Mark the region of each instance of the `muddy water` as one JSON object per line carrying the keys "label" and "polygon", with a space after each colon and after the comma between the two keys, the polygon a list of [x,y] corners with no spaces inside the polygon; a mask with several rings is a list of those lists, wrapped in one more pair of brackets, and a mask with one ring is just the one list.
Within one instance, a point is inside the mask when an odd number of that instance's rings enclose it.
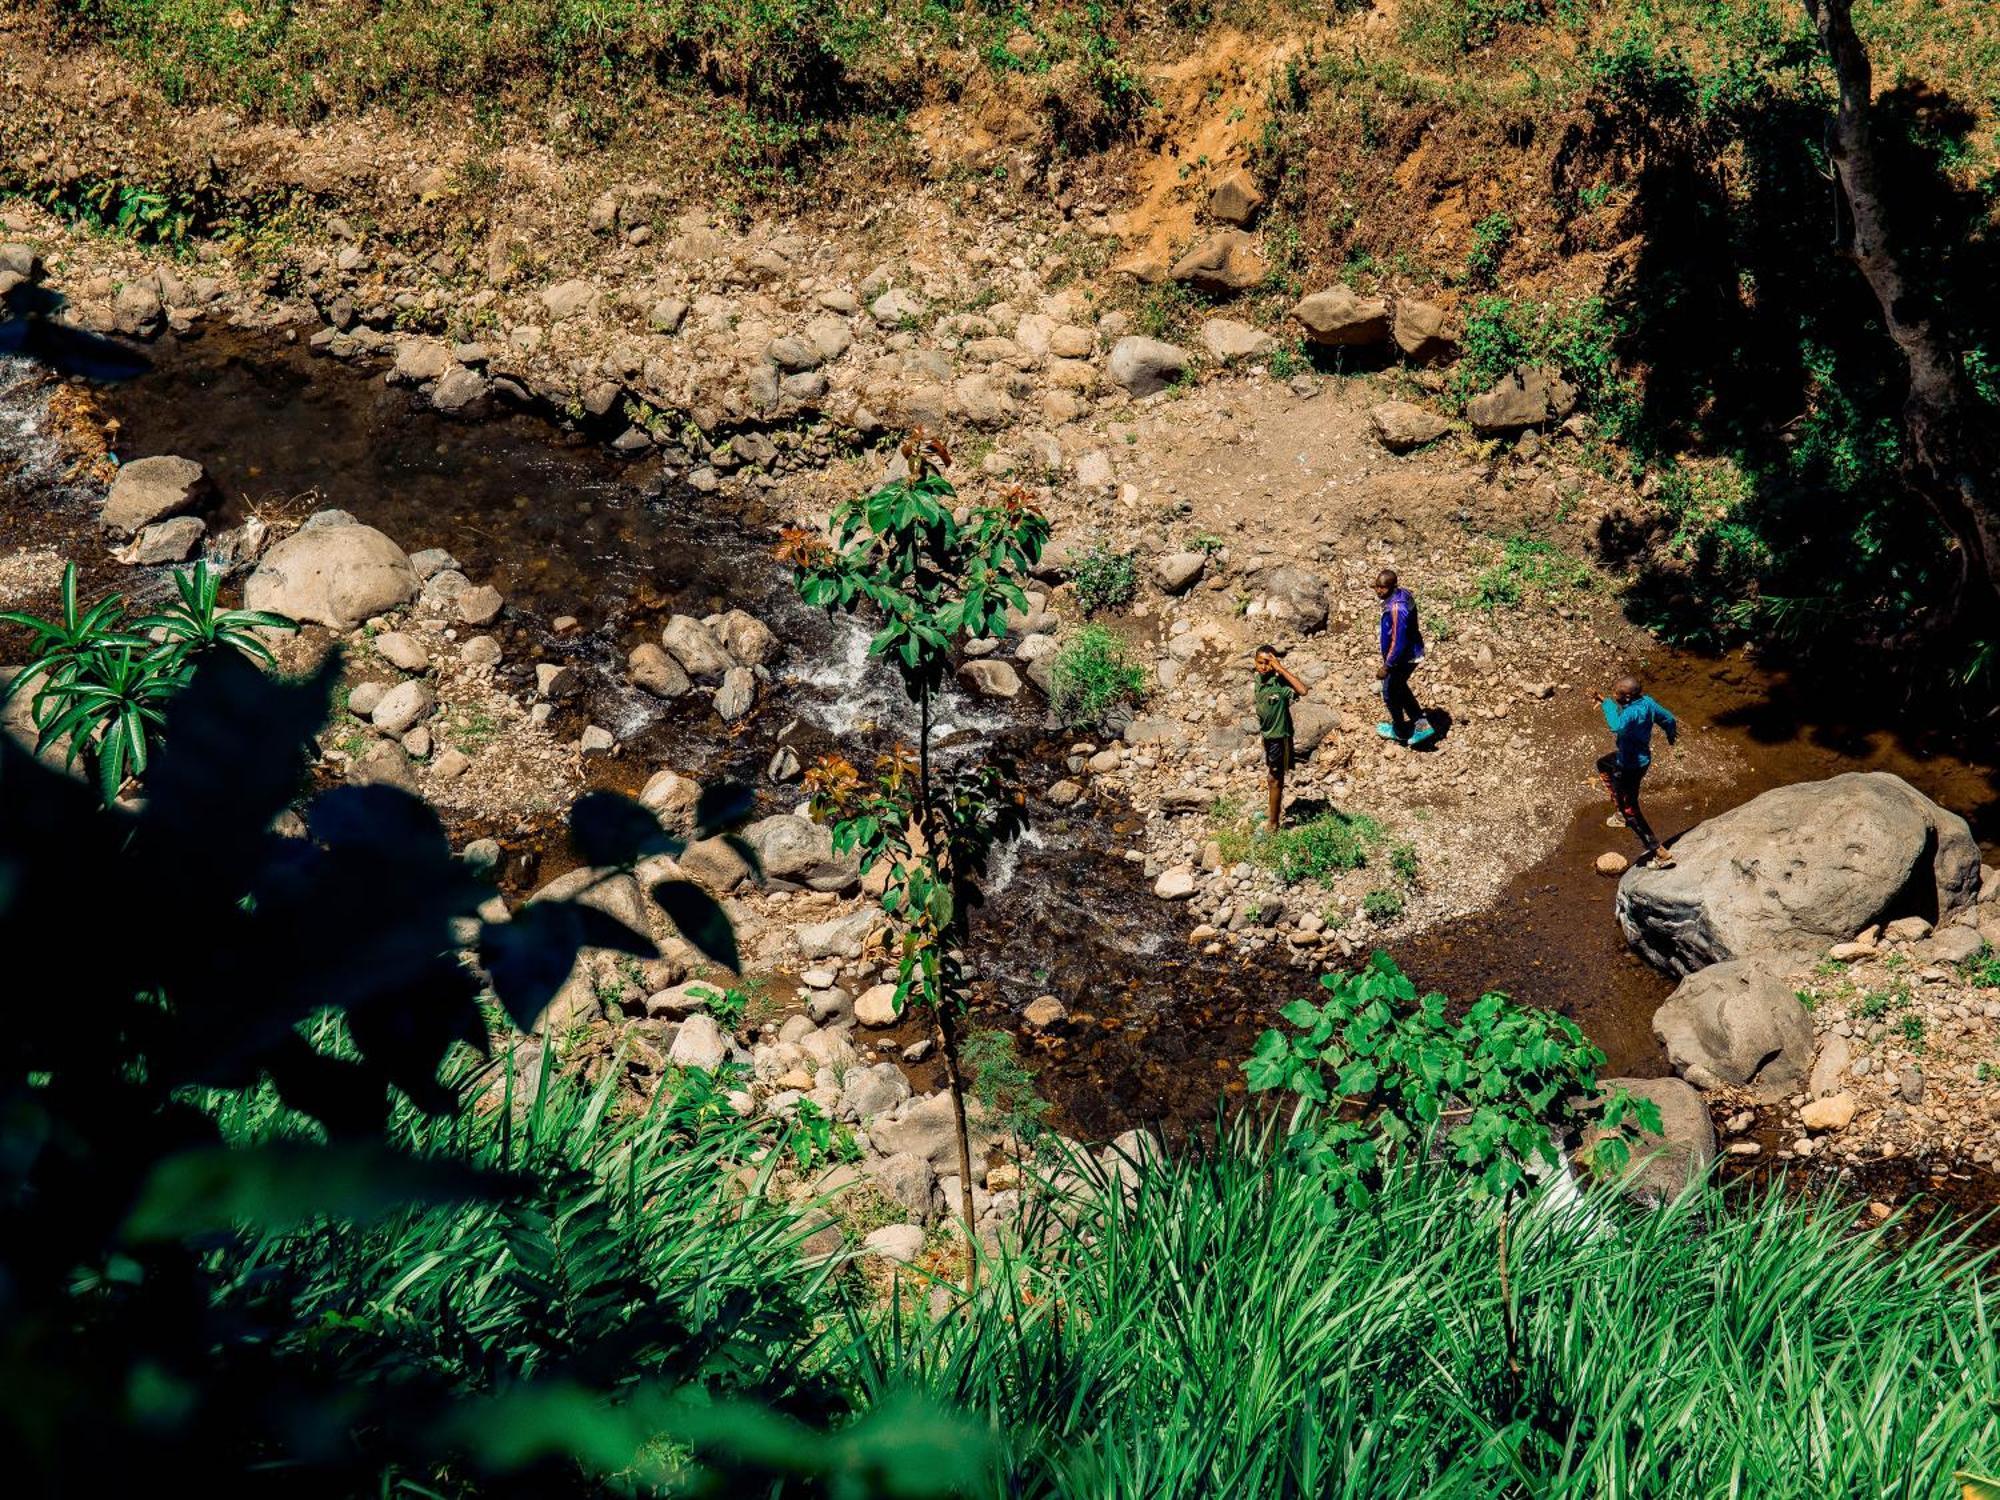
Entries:
{"label": "muddy water", "polygon": [[[563,654],[609,669],[668,612],[745,607],[770,621],[791,648],[783,679],[750,720],[730,730],[705,713],[665,710],[607,672],[577,717],[617,729],[628,751],[601,774],[626,787],[659,765],[757,781],[767,811],[791,805],[797,792],[764,784],[758,774],[781,732],[807,757],[832,746],[862,757],[910,728],[892,678],[866,664],[865,633],[803,609],[768,554],[773,516],[667,482],[656,460],[626,464],[523,415],[466,425],[417,409],[408,393],[285,344],[219,336],[156,348],[153,371],[100,392],[125,458],[172,451],[203,461],[236,511],[291,516],[332,504],[382,528],[409,549],[446,546],[476,579],[494,581],[515,608],[508,659],[525,680],[533,661]],[[1099,1138],[1136,1122],[1198,1127],[1235,1086],[1235,1066],[1275,1008],[1307,987],[1309,976],[1273,959],[1203,958],[1185,944],[1183,912],[1155,900],[1127,851],[1140,843],[1137,823],[1115,808],[1038,807],[1033,842],[1002,859],[988,908],[975,924],[982,1005],[998,1017],[1045,991],[1062,996],[1073,1018],[1065,1035],[1039,1044],[1043,1080],[1072,1130]],[[1610,1055],[1612,1070],[1643,1075],[1665,1069],[1648,1023],[1668,984],[1626,953],[1611,917],[1611,885],[1590,868],[1597,853],[1629,841],[1603,827],[1603,805],[1586,798],[1553,853],[1522,875],[1486,913],[1403,946],[1397,954],[1420,980],[1459,997],[1496,987],[1573,1015]],[[1664,653],[1646,666],[1653,689],[1697,735],[1721,737],[1743,770],[1730,784],[1686,788],[1662,776],[1647,800],[1656,826],[1669,835],[1770,786],[1851,769],[1891,769],[1969,817],[1990,849],[2000,824],[1994,773],[1907,729],[1920,715],[1874,687],[1836,699],[1801,692],[1739,660],[1707,661]],[[1032,763],[1031,785],[1047,786],[1065,749],[1019,717],[954,700],[943,717],[966,730],[964,754],[995,744]],[[55,506],[43,483],[44,513],[25,519],[15,505],[6,538],[74,549],[88,537],[84,505]],[[1580,695],[1561,711],[1593,724],[1596,707]],[[549,625],[566,614],[582,626],[558,640]]]}

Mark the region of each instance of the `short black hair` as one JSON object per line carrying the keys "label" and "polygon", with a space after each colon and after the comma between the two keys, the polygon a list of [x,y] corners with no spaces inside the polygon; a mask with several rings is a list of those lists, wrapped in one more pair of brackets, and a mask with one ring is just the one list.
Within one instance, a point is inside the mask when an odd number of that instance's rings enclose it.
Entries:
{"label": "short black hair", "polygon": [[1398,585],[1399,579],[1395,570],[1386,567],[1378,571],[1375,580],[1375,586],[1394,588]]}
{"label": "short black hair", "polygon": [[1270,643],[1265,643],[1258,646],[1252,655],[1267,654],[1278,658],[1281,654],[1278,647]]}

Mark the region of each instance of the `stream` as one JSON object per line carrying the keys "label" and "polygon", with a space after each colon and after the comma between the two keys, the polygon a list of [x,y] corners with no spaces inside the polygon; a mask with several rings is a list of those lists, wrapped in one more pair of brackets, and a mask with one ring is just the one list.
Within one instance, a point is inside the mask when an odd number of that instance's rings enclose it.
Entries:
{"label": "stream", "polygon": [[[527,688],[537,659],[589,664],[589,696],[554,724],[559,733],[601,723],[624,741],[620,757],[593,762],[599,783],[630,791],[663,764],[710,781],[731,776],[758,788],[761,812],[790,810],[800,795],[761,774],[781,735],[805,761],[836,746],[859,764],[912,728],[893,675],[867,663],[865,629],[804,608],[770,554],[775,518],[758,504],[690,491],[663,477],[658,460],[627,462],[525,414],[464,423],[430,413],[409,392],[281,341],[220,332],[152,346],[149,371],[95,390],[122,457],[174,452],[204,463],[226,499],[221,525],[252,511],[275,520],[338,505],[411,550],[441,545],[506,597],[504,679]],[[1042,1083],[1069,1131],[1100,1139],[1138,1122],[1183,1129],[1206,1123],[1272,1011],[1309,984],[1308,974],[1274,958],[1205,957],[1186,942],[1184,910],[1156,899],[1127,849],[1140,831],[1136,815],[1087,800],[1065,811],[1038,800],[1068,749],[1026,713],[951,697],[942,707],[947,755],[999,747],[1026,765],[1034,832],[999,861],[975,933],[983,1006],[1000,1012],[1053,992],[1070,1008],[1069,1028],[1037,1051]],[[1667,1071],[1649,1019],[1671,984],[1628,953],[1611,916],[1612,885],[1591,868],[1597,852],[1627,841],[1604,830],[1602,800],[1583,797],[1554,851],[1520,875],[1486,911],[1393,948],[1417,980],[1461,999],[1495,987],[1572,1015],[1609,1057],[1611,1073],[1650,1075]],[[1908,726],[1923,716],[1887,695],[1852,693],[1837,702],[1735,656],[1711,660],[1661,649],[1643,664],[1651,690],[1700,733],[1723,737],[1743,771],[1731,785],[1649,787],[1652,821],[1668,836],[1774,785],[1860,769],[1891,770],[1969,819],[1989,855],[2000,832],[1997,771]],[[76,556],[88,591],[163,589],[165,570],[128,570],[109,562],[91,530],[94,497],[62,475],[41,423],[51,382],[22,357],[0,357],[0,560],[30,545]],[[624,654],[675,611],[699,615],[737,606],[760,616],[787,642],[787,656],[753,715],[732,727],[625,686]],[[545,829],[507,852],[522,884],[556,874],[561,842]],[[1583,723],[1597,708],[1579,693],[1559,711]],[[563,615],[580,626],[558,637],[551,625]]]}

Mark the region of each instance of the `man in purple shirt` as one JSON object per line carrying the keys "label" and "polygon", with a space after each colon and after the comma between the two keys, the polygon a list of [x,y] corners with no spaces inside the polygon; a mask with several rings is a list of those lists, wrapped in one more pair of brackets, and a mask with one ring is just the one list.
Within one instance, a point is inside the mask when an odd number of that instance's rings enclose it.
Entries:
{"label": "man in purple shirt", "polygon": [[1382,661],[1377,673],[1391,721],[1377,724],[1379,734],[1405,745],[1418,746],[1433,736],[1434,730],[1410,686],[1410,678],[1423,658],[1425,648],[1413,595],[1401,586],[1394,570],[1382,569],[1377,575],[1372,588],[1384,607],[1379,626],[1379,644]]}

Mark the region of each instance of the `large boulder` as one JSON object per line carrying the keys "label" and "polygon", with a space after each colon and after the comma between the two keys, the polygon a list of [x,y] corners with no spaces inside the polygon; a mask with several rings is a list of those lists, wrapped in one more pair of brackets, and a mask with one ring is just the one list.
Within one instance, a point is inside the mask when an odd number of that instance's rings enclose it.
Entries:
{"label": "large boulder", "polygon": [[[545,884],[529,901],[575,901],[603,912],[642,936],[650,935],[645,901],[636,878],[629,873],[581,867]],[[566,982],[557,990],[541,1020],[526,1029],[534,1033],[545,1022],[560,1031],[598,1011],[600,987],[613,987],[617,969],[624,956],[613,950],[587,949],[581,950]]]}
{"label": "large boulder", "polygon": [[132,461],[119,468],[100,511],[100,522],[108,532],[121,537],[134,535],[153,523],[197,509],[212,495],[212,487],[201,464],[176,456],[157,456]]}
{"label": "large boulder", "polygon": [[1173,344],[1143,336],[1131,335],[1118,340],[1108,357],[1107,372],[1111,380],[1135,396],[1143,396],[1165,388],[1188,369],[1190,361],[1187,351]]}
{"label": "large boulder", "polygon": [[1304,297],[1296,304],[1292,315],[1304,326],[1307,341],[1327,347],[1364,347],[1382,344],[1388,338],[1390,330],[1390,308],[1387,301],[1378,297],[1360,297],[1343,284]]}
{"label": "large boulder", "polygon": [[245,583],[245,604],[248,609],[275,612],[297,621],[316,623],[341,631],[352,630],[369,618],[404,605],[417,596],[421,584],[404,550],[382,532],[362,524],[306,526],[272,547]]}
{"label": "large boulder", "polygon": [[1769,952],[1795,958],[1812,955],[1878,922],[1915,914],[1943,924],[1976,903],[1980,881],[1980,851],[1964,819],[1944,809],[1892,774],[1872,771],[1778,788],[1699,825],[1676,842],[1673,869],[1633,868],[1621,880],[1615,910],[1627,938],[1642,955],[1668,971],[1685,975],[1713,963]]}
{"label": "large boulder", "polygon": [[[1600,1080],[1600,1087],[1606,1094],[1622,1089],[1636,1099],[1652,1102],[1659,1111],[1662,1130],[1657,1134],[1643,1130],[1632,1146],[1631,1164],[1622,1184],[1626,1192],[1646,1202],[1671,1201],[1701,1177],[1717,1155],[1716,1134],[1706,1104],[1696,1090],[1679,1078],[1609,1078]],[[1583,1145],[1588,1150],[1608,1133],[1594,1124],[1583,1131]]]}
{"label": "large boulder", "polygon": [[1677,1072],[1696,1088],[1741,1087],[1768,1102],[1798,1092],[1814,1062],[1814,1033],[1809,1016],[1779,969],[1756,960],[1734,960],[1707,967],[1685,979],[1655,1014],[1652,1027]]}
{"label": "large boulder", "polygon": [[1329,613],[1329,596],[1323,578],[1307,569],[1289,564],[1260,570],[1248,579],[1252,590],[1263,597],[1264,611],[1273,621],[1289,625],[1302,634],[1314,634],[1325,627]]}
{"label": "large boulder", "polygon": [[1249,226],[1266,197],[1248,171],[1239,168],[1223,176],[1211,189],[1208,204],[1208,212],[1213,219],[1239,226]]}
{"label": "large boulder", "polygon": [[1263,281],[1269,269],[1252,236],[1239,229],[1227,229],[1213,233],[1191,248],[1171,269],[1170,278],[1214,295],[1254,288]]}
{"label": "large boulder", "polygon": [[[940,1175],[957,1174],[957,1141],[955,1121],[950,1095],[942,1092],[909,1099],[894,1118],[878,1117],[868,1128],[869,1141],[882,1156],[894,1156],[906,1152],[926,1160]],[[986,1154],[1001,1138],[983,1118],[983,1108],[975,1098],[966,1101],[974,1181],[983,1184],[986,1174]]]}
{"label": "large boulder", "polygon": [[858,853],[835,854],[830,829],[807,818],[793,814],[778,814],[752,823],[742,831],[742,838],[755,850],[767,882],[782,888],[801,886],[820,891],[843,891],[856,885],[860,878]]}
{"label": "large boulder", "polygon": [[1434,441],[1450,430],[1450,424],[1445,418],[1420,406],[1404,401],[1388,401],[1370,408],[1369,417],[1379,442],[1392,452],[1404,453]]}
{"label": "large boulder", "polygon": [[1484,393],[1467,403],[1466,416],[1474,432],[1481,437],[1504,436],[1563,420],[1576,408],[1576,390],[1554,370],[1542,367],[1518,367]]}
{"label": "large boulder", "polygon": [[671,616],[662,633],[662,644],[690,677],[700,681],[718,681],[737,663],[712,630],[701,619],[677,613]]}
{"label": "large boulder", "polygon": [[1450,330],[1444,310],[1434,304],[1417,300],[1399,300],[1395,307],[1393,321],[1393,339],[1406,358],[1415,363],[1427,363],[1447,358],[1454,352],[1456,342]]}

